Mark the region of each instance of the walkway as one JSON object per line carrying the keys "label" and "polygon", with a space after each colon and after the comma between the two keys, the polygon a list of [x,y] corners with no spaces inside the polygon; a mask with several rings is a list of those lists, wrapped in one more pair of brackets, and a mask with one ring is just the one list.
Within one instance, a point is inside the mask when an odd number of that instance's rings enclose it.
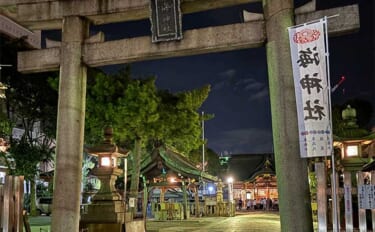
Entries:
{"label": "walkway", "polygon": [[148,232],[183,232],[187,231],[192,232],[276,232],[280,231],[280,218],[278,213],[272,212],[254,212],[249,213],[244,213],[238,214],[234,217],[213,217],[191,218],[189,220],[175,221],[159,221],[147,220],[146,227]]}
{"label": "walkway", "polygon": [[[249,212],[237,213],[236,217],[204,217],[198,218],[192,217],[188,220],[175,221],[156,221],[148,219],[146,223],[147,232],[280,232],[280,220],[278,212],[251,211],[253,212]],[[50,216],[41,216],[37,217],[33,217],[29,218],[32,230],[32,232],[49,231],[50,220]]]}

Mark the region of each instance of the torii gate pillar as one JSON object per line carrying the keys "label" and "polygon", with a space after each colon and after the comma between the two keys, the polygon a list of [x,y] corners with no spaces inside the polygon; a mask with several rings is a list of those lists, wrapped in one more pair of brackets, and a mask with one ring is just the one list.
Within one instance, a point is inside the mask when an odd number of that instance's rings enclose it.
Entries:
{"label": "torii gate pillar", "polygon": [[[53,201],[53,214],[51,226],[51,231],[79,231],[79,222],[80,218],[76,216],[80,214],[80,200],[82,169],[82,161],[84,130],[85,106],[86,84],[87,77],[85,65],[81,62],[82,54],[82,45],[84,40],[88,34],[88,24],[83,18],[76,16],[69,16],[63,18],[61,53],[61,58],[59,92],[57,128],[57,137],[56,164],[54,186],[58,186],[54,191],[54,199],[66,199],[75,204],[67,204],[63,201]],[[65,220],[57,220],[60,218],[65,218]]]}
{"label": "torii gate pillar", "polygon": [[[312,215],[311,210],[307,168],[307,160],[300,158],[298,135],[297,113],[295,99],[292,66],[290,56],[289,40],[287,27],[294,25],[294,8],[292,0],[263,0],[264,13],[266,24],[267,42],[266,46],[270,95],[274,147],[278,188],[280,198],[279,202],[282,231],[295,232],[306,231],[304,232],[313,231]],[[295,220],[297,216],[299,220]]]}

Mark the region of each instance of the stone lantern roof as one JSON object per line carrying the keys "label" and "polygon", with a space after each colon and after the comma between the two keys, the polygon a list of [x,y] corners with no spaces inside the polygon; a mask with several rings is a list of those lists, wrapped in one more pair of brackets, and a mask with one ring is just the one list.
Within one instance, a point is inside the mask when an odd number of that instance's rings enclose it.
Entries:
{"label": "stone lantern roof", "polygon": [[111,153],[109,154],[114,154],[118,157],[125,157],[128,155],[129,151],[125,149],[118,147],[117,145],[113,143],[113,128],[109,127],[105,127],[107,128],[104,128],[104,139],[102,143],[96,146],[88,148],[85,149],[86,152],[94,156],[97,156],[104,153],[106,154]]}
{"label": "stone lantern roof", "polygon": [[[343,126],[343,130],[339,132],[336,132],[333,136],[335,143],[345,141],[355,141],[359,140],[363,141],[374,140],[375,138],[375,132],[372,132],[358,126],[357,121],[357,112],[355,108],[353,108],[349,105],[347,105],[347,107],[343,110],[342,111],[342,119],[344,123]],[[364,142],[367,143],[369,142]]]}

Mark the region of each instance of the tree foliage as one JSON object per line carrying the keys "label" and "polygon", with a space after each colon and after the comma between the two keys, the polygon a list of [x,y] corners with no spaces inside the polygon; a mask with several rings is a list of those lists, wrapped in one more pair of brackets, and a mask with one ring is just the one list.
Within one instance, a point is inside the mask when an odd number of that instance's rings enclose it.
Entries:
{"label": "tree foliage", "polygon": [[[26,75],[21,74],[16,71],[17,55],[17,51],[26,50],[25,42],[22,39],[18,40],[10,40],[2,45],[1,50],[1,61],[13,65],[13,67],[2,70],[1,82],[7,86],[6,93],[4,114],[2,114],[1,133],[9,142],[10,148],[6,154],[3,153],[4,160],[8,165],[8,173],[14,175],[23,175],[25,179],[32,183],[31,193],[34,197],[30,198],[35,200],[35,188],[34,181],[37,176],[39,162],[53,159],[54,149],[54,140],[56,127],[57,107],[57,92],[48,84],[47,80],[48,76],[56,76],[56,73],[49,73]],[[32,201],[31,213],[35,213],[35,201]],[[16,138],[13,131],[17,132]]]}
{"label": "tree foliage", "polygon": [[[129,66],[118,73],[111,75],[106,75],[102,73],[95,73],[93,80],[89,81],[87,93],[86,128],[86,135],[85,139],[87,144],[94,144],[95,138],[102,134],[102,128],[107,125],[111,125],[114,129],[116,142],[132,148],[135,139],[139,139],[143,140],[143,148],[147,144],[158,145],[165,144],[174,147],[181,152],[187,154],[202,145],[201,134],[201,117],[197,111],[204,101],[208,96],[210,90],[210,86],[205,86],[199,89],[173,94],[165,90],[158,90],[155,85],[155,78],[132,79]],[[209,114],[206,119],[209,119]]]}
{"label": "tree foliage", "polygon": [[[15,67],[5,71],[1,81],[7,86],[5,103],[6,103],[7,114],[2,116],[8,120],[1,122],[2,134],[6,134],[11,146],[10,155],[17,157],[21,160],[23,158],[15,153],[22,151],[24,155],[28,155],[27,159],[29,163],[33,160],[36,160],[33,163],[41,161],[43,159],[50,159],[54,151],[54,140],[56,128],[57,106],[57,92],[51,87],[47,81],[48,76],[56,76],[56,73],[49,73],[26,75],[21,74],[17,72]],[[9,55],[6,58],[7,62],[16,66],[16,52],[24,49],[25,46],[22,40],[12,40],[8,43],[4,45],[7,47],[1,48]],[[35,170],[27,169],[16,160],[15,172],[26,177],[35,174]],[[12,128],[19,128],[18,139],[13,139],[12,132]],[[26,149],[30,149],[29,153]]]}
{"label": "tree foliage", "polygon": [[[189,153],[203,144],[201,137],[202,130],[201,129],[201,121],[202,119],[198,111],[201,106],[208,96],[211,87],[208,85],[199,89],[173,94],[166,91],[160,91],[159,94],[162,99],[158,109],[160,116],[158,131],[159,131],[157,139],[162,141],[167,145],[175,147],[180,153],[188,155]],[[209,119],[210,115],[206,116],[205,120]]]}
{"label": "tree foliage", "polygon": [[209,86],[196,90],[175,94],[165,91],[158,91],[155,84],[155,78],[132,79],[130,69],[131,68],[127,67],[116,74],[108,75],[99,72],[88,82],[86,116],[86,142],[91,144],[99,134],[99,131],[105,126],[111,125],[114,129],[115,140],[119,146],[124,145],[131,150],[131,155],[130,159],[132,166],[131,184],[129,196],[136,198],[138,194],[140,171],[140,164],[143,152],[151,152],[154,147],[164,144],[172,146],[183,152],[187,153],[201,145],[200,134],[201,136],[200,123],[201,119],[197,111],[203,102],[207,98],[209,91]]}
{"label": "tree foliage", "polygon": [[[205,148],[205,163],[208,163],[205,167],[205,172],[215,176],[219,175],[222,170],[222,166],[221,166],[219,157],[216,153],[216,152],[209,148]],[[202,164],[203,158],[202,150],[200,149],[196,149],[190,153],[190,157],[189,157],[192,162]]]}
{"label": "tree foliage", "polygon": [[132,142],[136,138],[147,138],[154,134],[154,128],[151,124],[158,119],[157,109],[158,99],[155,93],[156,91],[153,79],[141,80],[132,80],[130,77],[130,68],[122,69],[118,74],[108,75],[97,72],[94,78],[88,85],[87,95],[86,120],[86,137],[85,139],[87,144],[93,144],[97,142],[95,138],[102,134],[102,129],[106,126],[110,125],[114,128],[115,138],[118,143],[124,145],[131,146]]}

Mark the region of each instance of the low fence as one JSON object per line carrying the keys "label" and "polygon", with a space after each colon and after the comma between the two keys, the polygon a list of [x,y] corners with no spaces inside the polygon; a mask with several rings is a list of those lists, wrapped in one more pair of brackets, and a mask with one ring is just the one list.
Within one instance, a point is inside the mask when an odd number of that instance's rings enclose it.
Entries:
{"label": "low fence", "polygon": [[216,201],[202,201],[197,204],[196,202],[187,202],[187,209],[185,212],[183,203],[170,203],[166,202],[162,203],[152,203],[151,212],[148,212],[147,215],[148,217],[152,216],[157,220],[181,220],[189,218],[192,216],[196,217],[207,216],[234,216],[235,206],[234,204],[230,204],[227,202],[221,202],[217,203]]}
{"label": "low fence", "polygon": [[[368,227],[375,228],[375,173],[373,170],[371,173],[359,172],[356,173],[356,186],[352,186],[353,172],[342,172],[343,186],[336,185],[337,201],[337,206],[336,213],[338,220],[338,225],[332,220],[332,216],[334,213],[332,199],[327,198],[331,195],[332,189],[327,187],[327,171],[324,163],[320,162],[315,164],[315,171],[317,179],[317,211],[318,231],[321,232],[327,231],[327,227],[332,223],[332,227],[338,229],[339,231],[344,230],[348,232],[356,231],[365,232],[370,231]],[[331,174],[331,179],[335,178],[337,183],[339,183],[339,178],[336,172],[334,178]]]}
{"label": "low fence", "polygon": [[5,176],[5,185],[0,185],[0,231],[7,232],[23,232],[23,195],[24,189],[23,191],[24,176]]}

